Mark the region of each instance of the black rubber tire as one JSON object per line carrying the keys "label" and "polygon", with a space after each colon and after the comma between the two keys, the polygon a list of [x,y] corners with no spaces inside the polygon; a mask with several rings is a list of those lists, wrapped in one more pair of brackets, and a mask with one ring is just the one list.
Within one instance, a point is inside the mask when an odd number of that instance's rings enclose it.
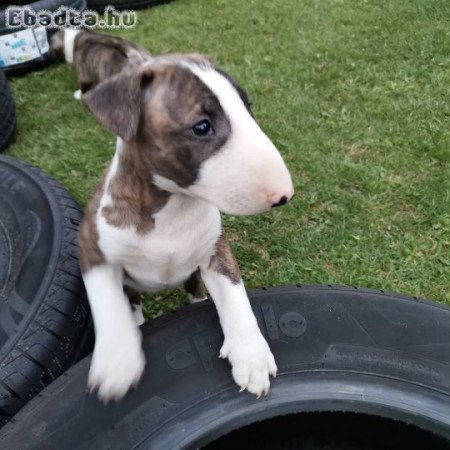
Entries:
{"label": "black rubber tire", "polygon": [[[105,406],[87,392],[86,384],[90,358],[83,360],[57,380],[24,408],[0,433],[0,446],[6,449],[189,449],[200,448],[220,436],[251,423],[292,413],[319,411],[344,411],[395,419],[433,434],[444,447],[437,445],[433,449],[446,448],[450,437],[450,309],[438,304],[394,294],[345,287],[293,286],[257,290],[250,293],[252,305],[260,326],[274,353],[279,369],[268,396],[258,400],[249,393],[239,393],[231,377],[229,364],[217,357],[223,338],[214,306],[210,303],[192,305],[177,312],[154,320],[143,326],[143,344],[148,363],[139,387],[118,403]],[[246,441],[236,448],[259,448]]]}
{"label": "black rubber tire", "polygon": [[[41,54],[41,56],[25,62],[9,66],[3,67],[2,68],[8,76],[17,76],[24,75],[34,70],[40,70],[56,60],[49,47],[49,50]],[[35,2],[31,2],[26,5],[35,11],[39,11],[44,10],[52,12],[56,11],[59,7],[63,6],[80,11],[83,11],[86,7],[86,0],[40,0]],[[5,15],[7,7],[6,5],[2,4],[2,8],[0,11],[0,36],[5,35],[14,34],[14,32],[24,30],[20,28],[12,30],[6,26],[6,17]],[[47,29],[47,39],[50,44],[50,38],[53,33],[57,31],[56,29]],[[11,0],[11,5],[18,5],[12,0]]]}
{"label": "black rubber tire", "polygon": [[113,6],[117,10],[128,10],[148,8],[169,3],[173,0],[87,0],[87,5],[88,9],[94,10],[98,12],[102,13],[107,6]]}
{"label": "black rubber tire", "polygon": [[14,133],[16,125],[16,114],[14,101],[5,75],[1,69],[0,72],[0,141],[0,152],[4,151],[8,145]]}
{"label": "black rubber tire", "polygon": [[82,215],[80,209],[67,192],[54,180],[39,170],[10,157],[0,156],[0,424],[4,423],[34,396],[73,364],[92,351],[93,331],[87,299],[80,273],[77,255],[77,231]]}

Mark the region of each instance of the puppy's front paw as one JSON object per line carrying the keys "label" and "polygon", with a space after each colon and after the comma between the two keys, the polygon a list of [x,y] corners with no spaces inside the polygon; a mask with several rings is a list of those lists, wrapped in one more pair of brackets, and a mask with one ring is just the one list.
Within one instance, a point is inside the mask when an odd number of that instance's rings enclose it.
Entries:
{"label": "puppy's front paw", "polygon": [[116,336],[109,339],[105,338],[96,342],[92,359],[88,380],[88,384],[91,391],[98,389],[98,395],[100,399],[106,403],[110,400],[118,400],[123,397],[132,385],[136,385],[142,375],[145,364],[145,358],[141,346],[140,332],[136,329],[136,334],[127,338],[120,339]]}
{"label": "puppy's front paw", "polygon": [[232,374],[235,381],[241,388],[241,391],[245,389],[254,394],[259,398],[263,392],[267,394],[270,386],[269,375],[276,376],[277,368],[274,358],[266,341],[258,330],[254,335],[230,339],[226,339],[220,351],[220,358],[228,358],[232,366]]}

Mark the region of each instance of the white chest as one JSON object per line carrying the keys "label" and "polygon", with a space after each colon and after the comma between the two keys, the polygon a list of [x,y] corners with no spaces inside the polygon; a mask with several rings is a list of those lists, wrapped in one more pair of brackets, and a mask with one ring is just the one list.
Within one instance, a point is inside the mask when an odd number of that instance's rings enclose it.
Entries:
{"label": "white chest", "polygon": [[132,228],[120,229],[109,225],[100,213],[97,219],[99,236],[99,246],[108,262],[121,265],[129,276],[137,283],[129,283],[140,290],[155,291],[180,284],[188,278],[191,273],[195,271],[198,266],[207,264],[215,249],[215,245],[221,233],[220,213],[216,207],[207,202],[184,195],[174,194],[163,209],[155,215],[155,227],[151,232],[145,235],[140,235]]}

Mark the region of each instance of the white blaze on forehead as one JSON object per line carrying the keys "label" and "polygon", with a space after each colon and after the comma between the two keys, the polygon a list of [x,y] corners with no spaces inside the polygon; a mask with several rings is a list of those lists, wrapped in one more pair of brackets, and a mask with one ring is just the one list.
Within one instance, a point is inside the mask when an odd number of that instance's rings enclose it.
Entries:
{"label": "white blaze on forehead", "polygon": [[187,64],[189,68],[212,92],[217,98],[224,111],[231,123],[232,129],[248,127],[252,128],[256,127],[259,128],[255,121],[249,113],[237,91],[227,78],[215,70],[211,67],[207,67]]}

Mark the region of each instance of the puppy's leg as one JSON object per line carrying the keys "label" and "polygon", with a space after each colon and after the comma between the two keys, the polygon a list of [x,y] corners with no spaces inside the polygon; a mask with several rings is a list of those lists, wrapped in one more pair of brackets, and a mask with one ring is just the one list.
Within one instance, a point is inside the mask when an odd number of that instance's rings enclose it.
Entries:
{"label": "puppy's leg", "polygon": [[203,282],[201,278],[200,269],[198,268],[195,272],[194,271],[184,285],[186,291],[188,295],[189,301],[191,303],[197,303],[202,301],[207,300],[207,293]]}
{"label": "puppy's leg", "polygon": [[135,322],[129,303],[123,289],[123,272],[121,267],[105,263],[91,267],[82,275],[87,291],[94,322],[96,338],[88,381],[91,390],[98,388],[98,395],[102,400],[119,399],[124,396],[130,386],[136,384],[140,378],[144,368],[145,362],[144,356],[141,346],[141,333]]}
{"label": "puppy's leg", "polygon": [[142,309],[140,293],[136,290],[128,286],[125,286],[124,289],[125,292],[128,297],[135,322],[138,327],[145,323],[145,320]]}
{"label": "puppy's leg", "polygon": [[241,389],[246,389],[259,397],[263,392],[267,394],[270,384],[269,375],[276,376],[277,368],[274,358],[266,341],[260,332],[257,322],[250,305],[241,277],[239,269],[223,233],[216,246],[216,252],[208,264],[201,268],[202,278],[215,303],[224,335],[224,343],[220,351],[220,356],[229,360],[232,366],[232,376]]}

